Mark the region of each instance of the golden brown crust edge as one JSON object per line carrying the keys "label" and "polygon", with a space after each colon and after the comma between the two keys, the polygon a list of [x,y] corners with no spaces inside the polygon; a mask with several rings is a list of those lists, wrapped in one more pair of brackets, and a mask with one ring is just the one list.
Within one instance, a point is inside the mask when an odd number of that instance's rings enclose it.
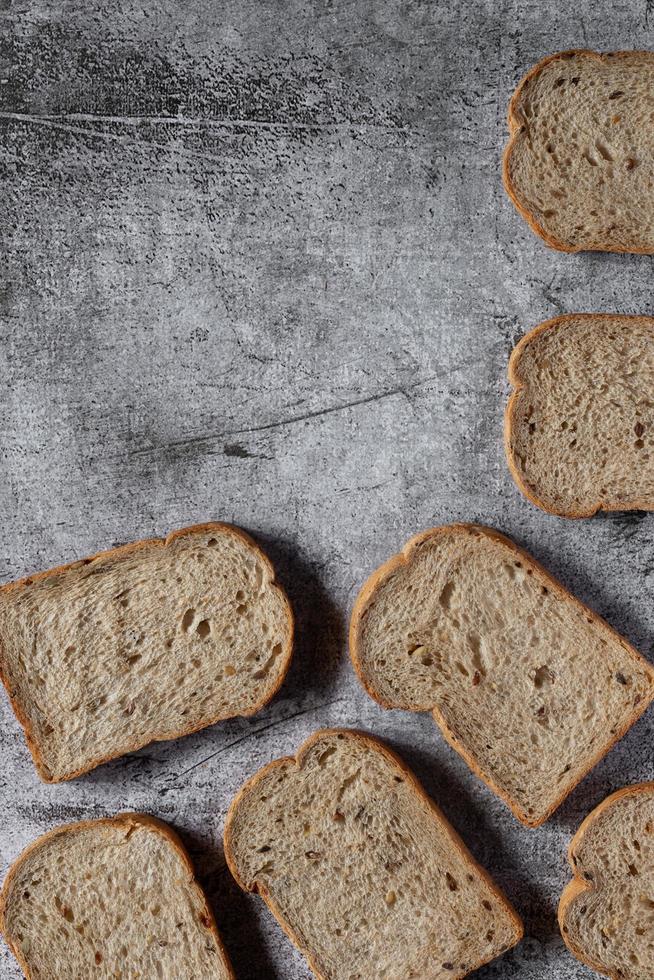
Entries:
{"label": "golden brown crust edge", "polygon": [[503,800],[520,822],[533,829],[545,823],[573,790],[627,732],[654,700],[654,669],[641,654],[602,618],[571,593],[538,562],[531,554],[504,535],[492,528],[468,523],[459,523],[434,528],[420,533],[409,540],[402,550],[373,572],[360,591],[353,608],[350,625],[349,642],[350,654],[355,672],[367,693],[384,708],[391,709],[398,706],[381,697],[365,674],[360,658],[360,629],[362,616],[374,598],[377,587],[399,567],[411,563],[416,548],[427,539],[455,530],[459,532],[481,534],[499,541],[533,567],[547,582],[551,591],[573,603],[595,622],[599,622],[641,666],[645,667],[652,681],[650,697],[644,699],[628,717],[624,725],[619,728],[607,747],[595,753],[573,784],[562,793],[541,817],[534,819],[504,790],[497,785],[491,775],[483,772],[476,761],[450,728],[438,707],[423,709],[406,709],[418,711],[430,710],[446,741],[464,760],[472,771],[498,796]]}
{"label": "golden brown crust edge", "polygon": [[[354,729],[330,728],[317,730],[299,748],[295,756],[288,756],[273,761],[254,774],[240,789],[229,807],[224,830],[224,853],[230,872],[241,889],[259,894],[270,909],[287,936],[305,957],[312,971],[319,980],[328,980],[319,971],[310,951],[303,944],[281,912],[265,887],[255,883],[250,888],[239,874],[232,848],[232,825],[241,802],[272,769],[291,762],[296,768],[301,768],[304,759],[315,743],[322,738],[342,734],[373,746],[399,768],[415,792],[426,801],[433,813],[442,823],[455,848],[472,864],[491,890],[512,921],[515,929],[514,941],[504,952],[516,945],[524,936],[524,927],[521,918],[485,869],[477,862],[461,838],[402,758],[385,744],[381,739],[369,733]],[[496,958],[502,953],[474,965],[474,971]],[[462,980],[464,974],[452,980]]]}
{"label": "golden brown crust edge", "polygon": [[164,837],[175,849],[188,871],[204,902],[203,914],[209,921],[209,928],[214,938],[230,980],[237,980],[232,965],[216,924],[215,918],[202,887],[197,879],[192,861],[178,834],[164,821],[145,813],[131,812],[107,818],[91,819],[67,824],[54,828],[42,835],[27,846],[11,865],[5,878],[0,895],[0,932],[28,980],[32,977],[28,965],[8,931],[6,916],[9,891],[13,880],[25,860],[45,843],[56,836],[101,825],[109,825],[130,827],[135,826],[146,827]]}
{"label": "golden brown crust edge", "polygon": [[620,249],[597,243],[581,247],[571,246],[548,233],[523,202],[512,182],[509,173],[511,156],[522,131],[523,123],[518,107],[524,89],[545,66],[556,60],[567,60],[581,55],[591,57],[601,61],[610,58],[618,59],[637,54],[653,55],[651,51],[624,50],[602,53],[588,49],[580,48],[561,51],[544,57],[525,74],[518,84],[509,102],[507,118],[509,133],[509,140],[504,151],[502,163],[502,179],[505,190],[513,205],[535,234],[553,249],[568,253],[587,251],[611,252],[625,254],[654,254],[654,249]]}
{"label": "golden brown crust edge", "polygon": [[[0,594],[33,584],[53,575],[89,565],[99,560],[119,558],[148,547],[165,547],[178,538],[206,533],[226,534],[239,538],[251,548],[270,570],[270,587],[278,591],[284,600],[289,632],[288,646],[283,664],[276,684],[264,698],[253,706],[243,717],[250,717],[259,711],[274,698],[286,678],[292,658],[294,642],[294,616],[287,595],[276,579],[275,570],[269,558],[252,537],[240,528],[223,522],[208,522],[175,530],[163,538],[145,539],[97,553],[93,556],[49,569],[0,586]],[[173,733],[162,733],[144,741],[133,742],[124,750],[95,759],[90,763],[64,776],[53,778],[45,766],[35,737],[28,719],[12,695],[4,666],[3,648],[0,641],[0,679],[5,689],[15,716],[22,728],[39,777],[45,783],[57,783],[72,780],[111,760],[121,757],[155,742],[173,740],[187,736],[219,722],[236,716],[232,714],[221,714],[200,725],[192,724]]]}
{"label": "golden brown crust edge", "polygon": [[561,935],[567,947],[573,956],[594,970],[614,980],[620,980],[619,974],[608,971],[605,965],[593,960],[570,938],[565,922],[568,909],[573,900],[581,893],[595,890],[593,885],[578,874],[575,862],[576,851],[582,843],[586,833],[595,820],[606,810],[611,808],[618,800],[628,796],[654,793],[654,782],[646,782],[625,787],[611,794],[586,816],[571,841],[568,850],[568,860],[573,871],[573,877],[563,890],[559,903],[557,917]]}
{"label": "golden brown crust edge", "polygon": [[514,429],[516,428],[516,408],[519,395],[530,386],[520,377],[519,364],[525,350],[541,333],[564,326],[572,320],[592,319],[609,320],[622,319],[626,320],[654,322],[654,318],[641,315],[602,313],[575,313],[556,316],[539,324],[522,337],[511,353],[508,366],[508,380],[513,389],[507,402],[504,418],[504,446],[507,463],[512,477],[516,485],[525,498],[548,514],[569,519],[578,519],[591,518],[599,512],[615,512],[635,510],[653,510],[651,502],[638,500],[628,505],[619,502],[601,501],[586,510],[555,509],[538,497],[525,481],[516,464],[515,455],[511,447]]}

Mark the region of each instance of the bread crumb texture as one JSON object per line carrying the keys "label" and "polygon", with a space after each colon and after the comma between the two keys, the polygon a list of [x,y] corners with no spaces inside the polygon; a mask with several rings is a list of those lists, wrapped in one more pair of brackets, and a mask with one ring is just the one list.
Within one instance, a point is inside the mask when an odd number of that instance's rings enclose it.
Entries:
{"label": "bread crumb texture", "polygon": [[654,86],[654,53],[645,51],[616,52],[602,55],[591,51],[562,52],[540,62],[520,83],[509,108],[509,127],[512,135],[504,159],[504,180],[508,194],[535,231],[554,247],[567,251],[588,250],[654,253],[654,113],[651,96]]}
{"label": "bread crumb texture", "polygon": [[506,447],[509,464],[518,486],[532,501],[552,513],[570,517],[590,516],[599,510],[654,509],[654,319],[647,317],[579,314],[561,317],[543,324],[525,336],[512,353],[508,377],[516,389],[508,404],[506,420]]}
{"label": "bread crumb texture", "polygon": [[418,711],[431,710],[449,741],[528,826],[542,823],[580,780],[646,708],[654,696],[654,670],[624,639],[573,597],[526,553],[497,532],[479,526],[452,525],[427,532],[411,540],[403,552],[376,572],[360,592],[352,617],[351,648],[354,665],[369,693],[385,706]]}
{"label": "bread crumb texture", "polygon": [[428,980],[460,978],[514,945],[523,934],[519,919],[400,760],[375,739],[349,731],[321,731],[304,744],[296,759],[285,759],[268,766],[247,783],[231,807],[225,835],[226,854],[232,870],[243,888],[260,893],[306,957],[317,975],[328,980]]}
{"label": "bread crumb texture", "polygon": [[96,977],[100,980],[126,980],[138,977],[154,980],[228,980],[234,976],[217,933],[213,918],[181,844],[164,825],[138,815],[126,815],[110,820],[100,820],[59,828],[34,843],[17,861],[6,880],[0,901],[0,921],[3,933],[30,980],[74,980]]}
{"label": "bread crumb texture", "polygon": [[606,800],[585,820],[570,847],[570,860],[576,877],[564,891],[559,909],[559,922],[564,940],[574,955],[599,972],[617,980],[650,980],[654,975],[654,782],[629,787],[614,794]]}
{"label": "bread crumb texture", "polygon": [[258,547],[240,531],[223,525],[207,525],[172,534],[167,540],[146,541],[0,589],[0,669],[16,712],[24,727],[41,775],[49,781],[64,780],[157,739],[174,738],[225,718],[255,713],[275,692],[283,680],[291,655],[293,624],[288,600],[274,581],[272,567]]}

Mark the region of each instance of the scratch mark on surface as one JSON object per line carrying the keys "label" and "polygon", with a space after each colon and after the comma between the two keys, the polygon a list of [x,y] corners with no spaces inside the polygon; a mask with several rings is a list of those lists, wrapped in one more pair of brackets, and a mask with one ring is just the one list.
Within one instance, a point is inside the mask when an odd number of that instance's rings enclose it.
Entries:
{"label": "scratch mark on surface", "polygon": [[158,115],[112,115],[85,113],[34,114],[11,112],[0,112],[0,117],[37,124],[48,125],[77,132],[99,135],[105,135],[105,131],[79,126],[65,125],[72,123],[105,123],[128,126],[151,125],[161,125],[198,126],[204,128],[247,128],[265,130],[322,132],[345,132],[352,131],[390,133],[410,133],[409,127],[405,125],[387,126],[345,120],[333,123],[261,120],[242,118],[216,118],[196,116]]}
{"label": "scratch mark on surface", "polygon": [[70,133],[76,135],[116,142],[125,146],[131,146],[144,150],[162,151],[191,159],[198,159],[218,163],[224,166],[225,160],[223,156],[182,148],[173,143],[165,144],[135,136],[117,133],[110,133],[105,130],[75,126],[43,116],[9,112],[0,112],[0,119],[25,123]]}
{"label": "scratch mark on surface", "polygon": [[223,453],[225,456],[243,459],[258,458],[270,459],[272,457],[265,457],[255,453],[250,452],[247,448],[237,443],[230,444],[226,444],[223,448]]}
{"label": "scratch mark on surface", "polygon": [[169,442],[161,446],[133,450],[129,455],[140,456],[182,448],[192,447],[238,435],[252,434],[300,423],[398,396],[408,397],[409,392],[439,378],[437,374],[412,384],[401,386],[348,402],[256,426],[234,429],[215,434],[185,438]]}
{"label": "scratch mark on surface", "polygon": [[[178,780],[192,771],[221,754],[249,739],[272,729],[278,726],[294,719],[343,702],[345,698],[339,698],[328,702],[312,706],[312,707],[296,712],[272,722],[253,731],[251,731],[222,747],[194,764],[185,770],[175,775],[174,779]],[[162,792],[167,792],[170,787],[166,787]]]}

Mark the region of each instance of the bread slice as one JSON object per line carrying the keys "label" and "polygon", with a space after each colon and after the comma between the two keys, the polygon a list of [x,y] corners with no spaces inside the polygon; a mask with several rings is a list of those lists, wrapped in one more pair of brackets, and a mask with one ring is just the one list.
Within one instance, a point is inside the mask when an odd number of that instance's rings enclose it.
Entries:
{"label": "bread slice", "polygon": [[518,487],[534,503],[551,513],[569,517],[589,517],[599,510],[654,509],[654,318],[596,314],[576,314],[548,320],[523,337],[513,352],[509,364],[509,380],[516,390],[508,402],[505,423],[505,443],[508,462]]}
{"label": "bread slice", "polygon": [[516,207],[537,234],[554,248],[569,252],[588,250],[645,253],[654,253],[654,129],[651,116],[651,94],[654,87],[654,53],[647,51],[628,51],[600,54],[585,50],[572,50],[555,54],[540,61],[521,81],[511,101],[508,116],[510,139],[505,153],[503,171],[505,188]]}
{"label": "bread slice", "polygon": [[351,616],[350,647],[354,666],[367,692],[384,707],[431,712],[447,740],[526,825],[534,827],[544,822],[584,776],[640,716],[654,698],[654,669],[599,617],[573,597],[528,554],[498,532],[475,525],[453,525],[430,530],[411,539],[400,553],[376,571],[362,588]]}
{"label": "bread slice", "polygon": [[124,814],[111,819],[91,820],[55,828],[28,847],[11,868],[0,895],[0,928],[28,980],[80,980],[84,978],[147,978],[151,980],[226,980],[234,976],[206,899],[194,876],[192,864],[178,836],[164,823],[143,814]]}
{"label": "bread slice", "polygon": [[435,980],[460,978],[515,945],[523,935],[520,919],[401,760],[375,738],[348,730],[322,730],[309,737],[294,758],[282,758],[265,767],[246,783],[230,807],[225,828],[225,854],[232,873],[242,889],[260,894],[291,939],[306,956],[315,975],[326,980]]}
{"label": "bread slice", "polygon": [[0,588],[0,674],[25,734],[40,776],[48,783],[68,779],[155,740],[173,739],[232,716],[254,714],[273,696],[283,681],[292,653],[293,619],[287,599],[274,580],[274,570],[265,555],[244,532],[224,524],[208,524],[177,531],[167,538],[138,542]]}
{"label": "bread slice", "polygon": [[573,954],[593,969],[616,980],[651,980],[654,973],[654,784],[650,782],[625,788],[611,795],[584,820],[570,845],[569,856],[575,875],[564,891],[559,906],[559,923],[564,940]]}

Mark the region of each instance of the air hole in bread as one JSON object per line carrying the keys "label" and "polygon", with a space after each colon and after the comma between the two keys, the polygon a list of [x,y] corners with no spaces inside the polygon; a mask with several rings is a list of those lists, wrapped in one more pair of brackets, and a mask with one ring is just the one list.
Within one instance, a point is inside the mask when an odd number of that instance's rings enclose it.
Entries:
{"label": "air hole in bread", "polygon": [[258,679],[264,678],[269,672],[273,666],[275,661],[282,653],[282,643],[275,643],[272,648],[270,656],[266,662],[253,676]]}
{"label": "air hole in bread", "polygon": [[196,632],[198,636],[202,639],[206,638],[210,635],[211,631],[211,626],[210,621],[206,619],[201,619],[198,623],[196,627]]}
{"label": "air hole in bread", "polygon": [[533,680],[534,685],[537,689],[541,689],[545,684],[550,685],[554,683],[555,678],[551,670],[546,664],[538,668],[535,672]]}
{"label": "air hole in bread", "polygon": [[189,632],[194,622],[196,614],[194,608],[190,608],[185,611],[181,623],[181,627],[184,632]]}
{"label": "air hole in bread", "polygon": [[607,146],[602,142],[598,140],[595,144],[597,150],[600,154],[603,159],[610,162],[613,161],[613,156],[611,152]]}
{"label": "air hole in bread", "polygon": [[444,610],[449,610],[451,606],[451,603],[454,590],[454,582],[450,581],[444,585],[439,598],[439,603]]}
{"label": "air hole in bread", "polygon": [[330,746],[320,754],[318,758],[318,764],[320,767],[324,766],[327,760],[336,753],[337,750],[335,746]]}

